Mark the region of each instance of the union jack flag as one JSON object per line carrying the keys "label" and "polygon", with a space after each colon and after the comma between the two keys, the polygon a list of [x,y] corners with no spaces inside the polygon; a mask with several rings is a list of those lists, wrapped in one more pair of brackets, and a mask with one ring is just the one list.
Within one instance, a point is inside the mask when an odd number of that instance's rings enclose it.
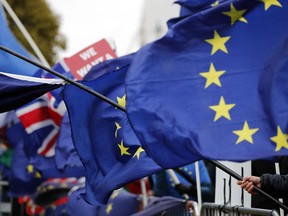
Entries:
{"label": "union jack flag", "polygon": [[29,145],[37,148],[37,153],[43,156],[50,157],[55,155],[55,146],[59,132],[59,129],[61,124],[62,118],[66,110],[65,105],[63,101],[57,102],[57,106],[55,106],[56,99],[52,95],[49,91],[43,96],[24,106],[16,110],[16,114],[24,127],[27,134],[30,138],[29,141]]}

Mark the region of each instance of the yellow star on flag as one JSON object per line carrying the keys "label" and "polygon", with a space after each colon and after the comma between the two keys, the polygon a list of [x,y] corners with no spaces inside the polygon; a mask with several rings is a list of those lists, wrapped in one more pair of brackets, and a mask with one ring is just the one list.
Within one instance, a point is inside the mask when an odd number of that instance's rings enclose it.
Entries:
{"label": "yellow star on flag", "polygon": [[280,7],[282,7],[281,3],[277,0],[259,0],[264,3],[265,12],[266,11],[272,6],[272,5]]}
{"label": "yellow star on flag", "polygon": [[133,156],[133,158],[136,157],[138,158],[138,161],[140,157],[140,153],[146,151],[141,147],[139,147]]}
{"label": "yellow star on flag", "polygon": [[214,118],[214,122],[218,120],[219,118],[224,117],[229,120],[231,120],[231,118],[229,112],[236,104],[226,104],[223,96],[221,96],[220,100],[218,105],[209,106],[209,108],[215,111],[216,113]]}
{"label": "yellow star on flag", "polygon": [[113,199],[115,199],[119,194],[119,190],[115,190],[115,192],[114,190],[110,198]]}
{"label": "yellow star on flag", "polygon": [[42,178],[42,176],[40,172],[38,171],[36,171],[35,176],[37,178]]}
{"label": "yellow star on flag", "polygon": [[221,37],[215,29],[214,34],[214,38],[210,39],[206,39],[205,41],[210,44],[212,45],[212,50],[211,55],[212,55],[218,51],[218,50],[222,50],[224,53],[228,53],[227,49],[225,45],[225,44],[231,37],[229,36],[225,37]]}
{"label": "yellow star on flag", "polygon": [[250,129],[247,121],[245,121],[244,125],[242,129],[243,130],[234,130],[233,133],[237,135],[238,135],[238,140],[237,138],[236,144],[238,144],[243,141],[245,140],[250,143],[253,144],[253,140],[252,135],[254,135],[259,129],[260,128],[256,128]]}
{"label": "yellow star on flag", "polygon": [[218,0],[216,1],[212,4],[210,5],[213,7],[215,7],[219,5],[219,1]]}
{"label": "yellow star on flag", "polygon": [[120,128],[121,130],[121,127],[119,123],[115,122],[116,127],[115,136],[117,139],[117,133]]}
{"label": "yellow star on flag", "polygon": [[34,172],[34,168],[33,165],[29,164],[28,166],[27,164],[27,168],[26,166],[28,173],[30,173],[30,174]]}
{"label": "yellow star on flag", "polygon": [[230,17],[231,19],[231,25],[233,25],[236,21],[240,20],[239,21],[245,22],[243,23],[248,23],[248,22],[243,16],[243,14],[247,11],[245,10],[236,10],[236,9],[233,4],[232,2],[230,5],[230,11],[225,12],[221,12],[224,14]]}
{"label": "yellow star on flag", "polygon": [[222,75],[226,72],[224,70],[218,71],[216,71],[216,70],[213,63],[210,64],[209,72],[201,72],[200,75],[204,77],[205,79],[206,77],[206,80],[205,89],[210,86],[210,85],[214,83],[216,85],[220,87],[221,87],[221,84],[219,79],[221,75]]}
{"label": "yellow star on flag", "polygon": [[119,147],[121,152],[121,156],[126,155],[132,155],[128,152],[129,148],[124,146],[123,141],[123,139],[120,144],[118,144]]}
{"label": "yellow star on flag", "polygon": [[287,136],[288,138],[287,134],[284,134],[279,126],[277,126],[277,135],[270,138],[272,141],[276,143],[276,146],[275,151],[279,151],[280,149],[284,147],[284,148],[288,149]]}
{"label": "yellow star on flag", "polygon": [[126,93],[124,96],[120,98],[121,97],[117,97],[117,103],[123,107],[125,108],[126,106]]}
{"label": "yellow star on flag", "polygon": [[111,203],[109,203],[106,208],[106,213],[107,215],[111,213],[113,206],[113,204]]}

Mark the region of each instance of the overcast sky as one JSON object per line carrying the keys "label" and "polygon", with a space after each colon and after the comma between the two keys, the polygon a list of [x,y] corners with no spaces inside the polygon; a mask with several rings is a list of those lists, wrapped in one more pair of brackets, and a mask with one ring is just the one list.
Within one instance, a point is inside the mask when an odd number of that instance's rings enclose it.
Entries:
{"label": "overcast sky", "polygon": [[46,0],[55,14],[60,15],[61,25],[60,32],[66,36],[67,40],[67,51],[60,53],[60,57],[68,57],[99,40],[105,38],[114,42],[116,46],[118,56],[130,53],[136,49],[138,49],[137,36],[140,20],[142,13],[143,0]]}

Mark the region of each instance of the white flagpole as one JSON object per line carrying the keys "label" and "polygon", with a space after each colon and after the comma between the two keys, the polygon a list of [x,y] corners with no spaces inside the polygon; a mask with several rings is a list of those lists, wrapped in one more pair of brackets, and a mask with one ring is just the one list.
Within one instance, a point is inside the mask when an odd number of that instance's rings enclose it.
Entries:
{"label": "white flagpole", "polygon": [[47,61],[38,47],[26,29],[22,23],[14,12],[10,6],[7,2],[6,0],[1,0],[2,4],[15,23],[26,39],[30,45],[41,62],[41,63],[47,67],[50,67]]}
{"label": "white flagpole", "polygon": [[148,204],[148,198],[147,191],[146,187],[145,180],[143,177],[141,180],[140,178],[140,182],[142,195],[143,200],[142,198],[143,208],[145,208]]}
{"label": "white flagpole", "polygon": [[197,200],[199,207],[199,209],[201,209],[202,203],[201,185],[200,174],[199,166],[199,162],[197,161],[193,164],[195,164],[196,182],[197,188]]}

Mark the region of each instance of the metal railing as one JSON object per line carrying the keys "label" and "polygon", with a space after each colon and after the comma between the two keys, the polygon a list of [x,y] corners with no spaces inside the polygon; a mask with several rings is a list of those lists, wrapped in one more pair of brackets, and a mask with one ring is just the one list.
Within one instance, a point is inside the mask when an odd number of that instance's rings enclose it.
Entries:
{"label": "metal railing", "polygon": [[212,203],[203,203],[200,213],[201,216],[220,216],[224,215],[235,216],[233,215],[242,216],[268,216],[279,216],[279,215],[278,211],[274,210],[256,208],[252,208],[237,206],[233,206],[220,204]]}

